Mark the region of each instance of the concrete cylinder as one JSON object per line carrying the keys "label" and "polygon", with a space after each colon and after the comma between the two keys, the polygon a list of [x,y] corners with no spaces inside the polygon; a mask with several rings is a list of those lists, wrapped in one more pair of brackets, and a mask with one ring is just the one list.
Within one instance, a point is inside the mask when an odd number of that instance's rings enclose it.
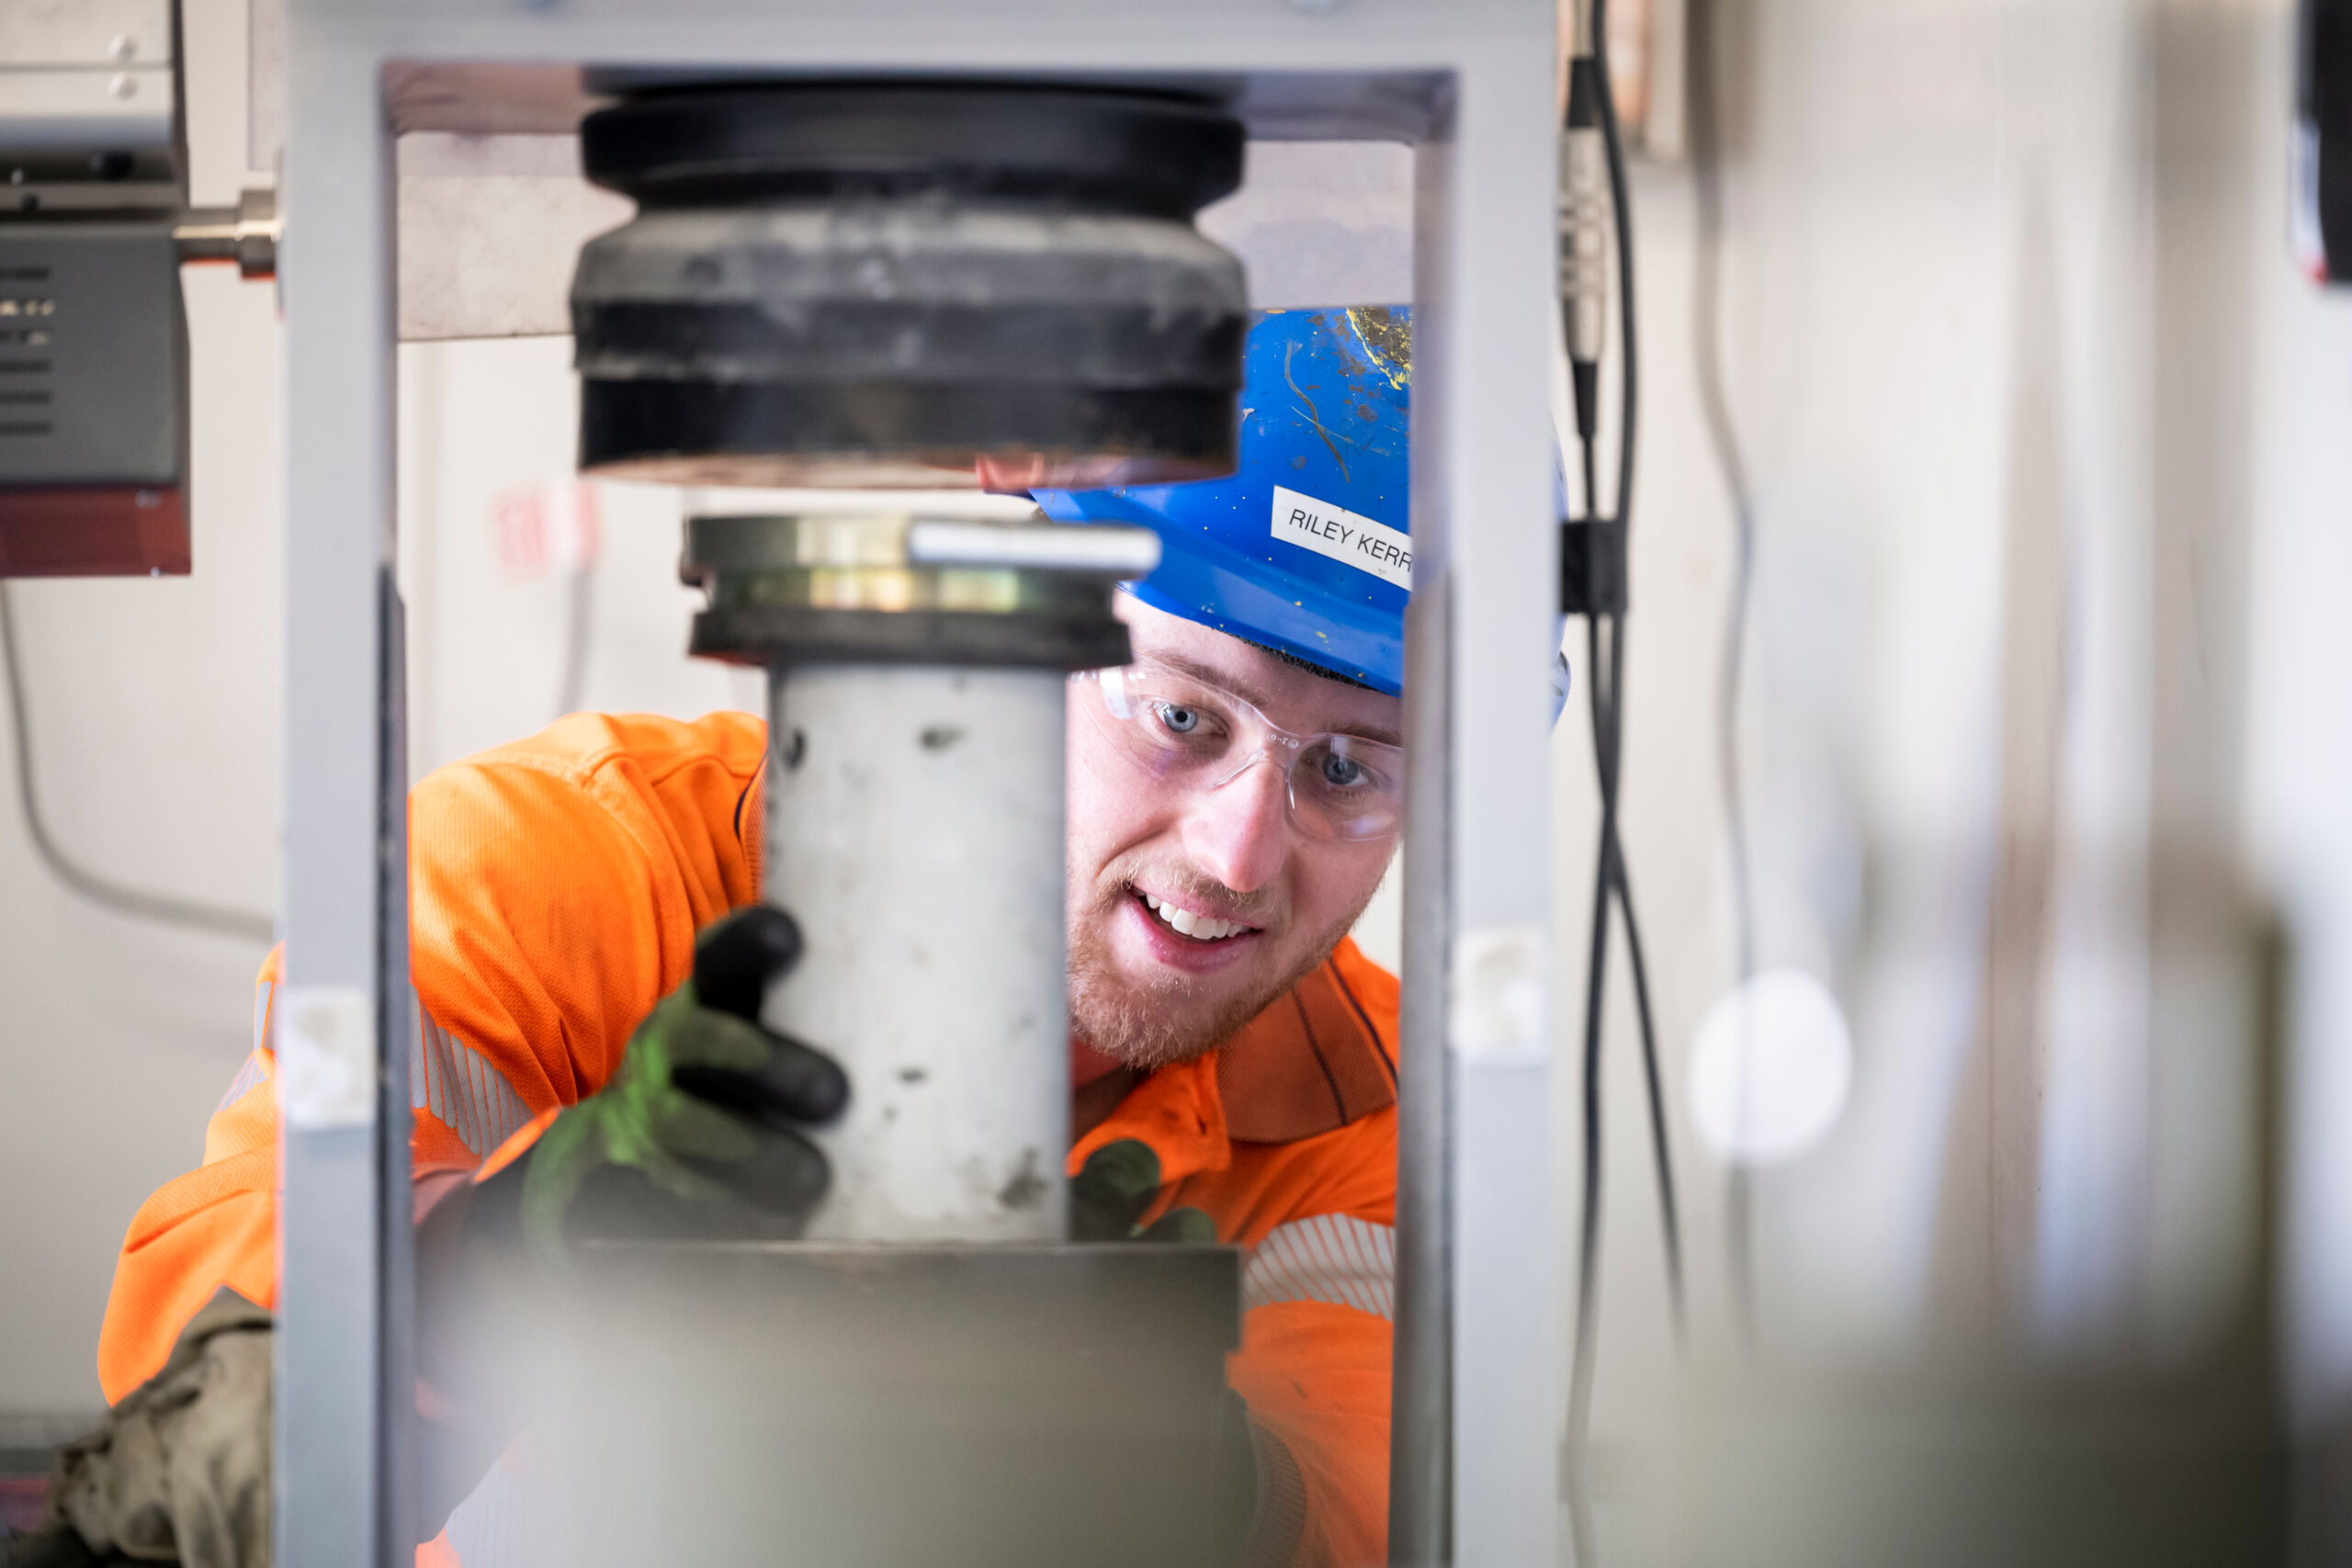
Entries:
{"label": "concrete cylinder", "polygon": [[1051,670],[813,663],[773,672],[763,879],[768,899],[793,914],[807,941],[804,960],[766,998],[765,1021],[836,1055],[851,1077],[852,1100],[842,1119],[813,1135],[832,1161],[833,1187],[808,1230],[811,1239],[907,1243],[1058,1241],[1065,1238],[1069,1100],[1064,899],[1064,673]]}

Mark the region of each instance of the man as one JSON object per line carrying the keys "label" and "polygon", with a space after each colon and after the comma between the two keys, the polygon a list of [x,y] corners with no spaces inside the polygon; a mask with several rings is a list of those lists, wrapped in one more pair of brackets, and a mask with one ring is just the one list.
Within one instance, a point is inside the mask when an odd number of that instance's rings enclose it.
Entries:
{"label": "man", "polygon": [[[1162,533],[1167,564],[1125,601],[1136,662],[1070,682],[1068,900],[1076,1211],[1093,1234],[1179,1234],[1247,1247],[1245,1340],[1229,1377],[1250,1409],[1260,1469],[1256,1560],[1353,1565],[1385,1556],[1394,1200],[1396,986],[1346,939],[1392,858],[1402,810],[1401,616],[1411,574],[1404,480],[1410,347],[1402,310],[1270,313],[1250,334],[1239,473],[1212,484],[1037,497],[1058,518],[1149,522]],[[695,722],[588,715],[432,774],[411,796],[412,971],[423,1021],[411,1065],[421,1279],[440,1290],[483,1237],[546,1257],[584,1230],[792,1225],[824,1190],[822,1157],[792,1127],[820,1122],[856,1090],[826,1056],[756,1027],[759,987],[795,955],[790,923],[758,904],[763,728],[747,715],[716,714]],[[110,1400],[158,1371],[186,1325],[222,1285],[266,1305],[275,1299],[274,953],[259,979],[255,1049],[210,1122],[203,1166],[155,1194],[130,1227],[102,1336],[99,1372]],[[496,1472],[419,1558],[486,1567]],[[426,1411],[466,1392],[430,1386]]]}

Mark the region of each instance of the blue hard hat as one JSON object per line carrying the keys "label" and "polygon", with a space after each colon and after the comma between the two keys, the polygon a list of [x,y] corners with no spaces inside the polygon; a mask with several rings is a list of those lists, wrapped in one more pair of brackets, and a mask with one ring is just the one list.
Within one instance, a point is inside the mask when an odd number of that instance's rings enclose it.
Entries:
{"label": "blue hard hat", "polygon": [[1247,333],[1237,472],[1227,479],[1085,491],[1036,491],[1033,497],[1057,521],[1139,524],[1155,528],[1163,542],[1161,565],[1130,592],[1159,609],[1280,651],[1391,694],[1402,694],[1404,613],[1411,580],[1408,494],[1408,411],[1411,368],[1409,309],[1402,305],[1261,312]]}

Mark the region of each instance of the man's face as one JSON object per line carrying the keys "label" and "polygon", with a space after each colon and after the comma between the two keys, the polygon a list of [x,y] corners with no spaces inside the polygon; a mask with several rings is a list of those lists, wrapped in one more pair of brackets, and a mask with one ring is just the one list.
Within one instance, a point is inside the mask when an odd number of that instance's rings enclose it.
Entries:
{"label": "man's face", "polygon": [[[1098,700],[1073,682],[1069,720],[1068,902],[1072,1031],[1091,1047],[1145,1069],[1185,1059],[1220,1043],[1323,960],[1363,912],[1390,861],[1395,837],[1352,841],[1307,837],[1290,822],[1284,758],[1252,765],[1213,790],[1157,777],[1109,738],[1084,705]],[[1317,676],[1242,641],[1121,596],[1121,615],[1130,624],[1137,666],[1170,670],[1250,701],[1273,724],[1296,734],[1337,732],[1397,745],[1402,726],[1401,700]],[[1179,912],[1243,929],[1211,938],[1177,930]]]}

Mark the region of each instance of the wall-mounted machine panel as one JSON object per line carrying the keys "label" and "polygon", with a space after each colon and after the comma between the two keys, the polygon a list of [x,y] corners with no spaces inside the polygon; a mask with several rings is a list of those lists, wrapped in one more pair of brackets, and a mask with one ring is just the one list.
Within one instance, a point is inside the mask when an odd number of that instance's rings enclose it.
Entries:
{"label": "wall-mounted machine panel", "polygon": [[176,27],[172,0],[17,0],[0,7],[0,576],[187,573],[191,562],[183,484],[187,446],[187,345],[173,224],[184,202],[185,159],[177,100]]}
{"label": "wall-mounted machine panel", "polygon": [[187,346],[173,222],[158,219],[0,224],[0,576],[188,572],[191,546],[183,490],[187,438]]}
{"label": "wall-mounted machine panel", "polygon": [[0,0],[0,577],[179,574],[192,570],[185,467],[188,444],[188,351],[178,270],[182,262],[232,262],[247,278],[273,276],[277,223],[273,193],[249,190],[235,209],[188,210],[175,0]]}

